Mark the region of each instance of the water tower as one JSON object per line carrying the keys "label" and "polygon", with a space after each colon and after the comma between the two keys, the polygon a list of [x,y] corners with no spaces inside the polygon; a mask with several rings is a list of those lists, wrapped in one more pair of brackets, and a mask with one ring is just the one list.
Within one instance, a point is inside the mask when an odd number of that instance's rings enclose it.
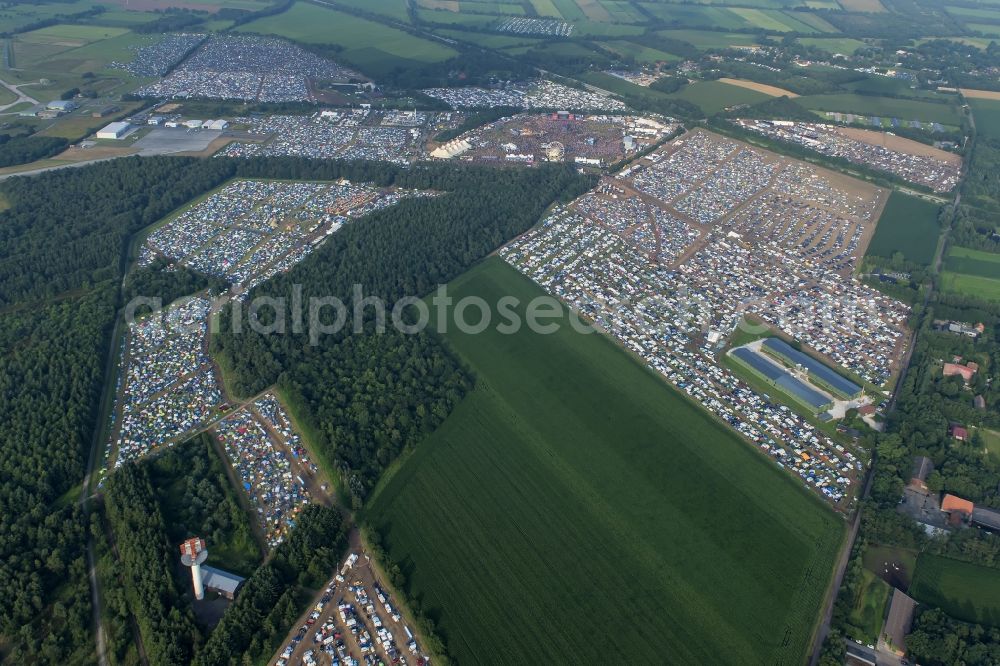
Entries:
{"label": "water tower", "polygon": [[196,537],[187,540],[181,544],[180,548],[182,563],[191,568],[192,579],[194,592],[196,599],[201,600],[204,598],[204,590],[201,569],[201,565],[207,560],[208,553],[204,539]]}

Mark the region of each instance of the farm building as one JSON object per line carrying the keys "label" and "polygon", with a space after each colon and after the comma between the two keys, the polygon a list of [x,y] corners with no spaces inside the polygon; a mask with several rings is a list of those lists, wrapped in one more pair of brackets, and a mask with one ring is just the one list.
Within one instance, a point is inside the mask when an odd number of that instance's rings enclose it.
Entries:
{"label": "farm building", "polygon": [[843,377],[824,364],[808,355],[792,347],[787,343],[777,338],[768,338],[763,341],[762,350],[772,356],[791,366],[800,368],[808,372],[810,381],[844,399],[853,399],[859,397],[862,393],[862,387],[855,383]]}
{"label": "farm building", "polygon": [[970,522],[974,525],[1000,533],[1000,511],[992,509],[979,507],[974,507],[972,511]]}
{"label": "farm building", "polygon": [[98,139],[120,139],[128,132],[131,126],[128,122],[118,121],[120,122],[112,122],[102,129],[98,131],[96,135]]}
{"label": "farm building", "polygon": [[943,369],[943,375],[946,377],[960,375],[965,383],[969,383],[978,371],[978,364],[970,363],[963,365],[956,363],[945,363]]}
{"label": "farm building", "polygon": [[948,514],[953,519],[956,517],[961,521],[970,517],[974,511],[974,506],[972,502],[950,494],[945,494],[942,501],[941,507],[941,511]]}
{"label": "farm building", "polygon": [[201,566],[204,587],[210,591],[214,591],[226,598],[232,600],[241,586],[245,579],[229,572],[209,566]]}
{"label": "farm building", "polygon": [[787,369],[774,363],[764,356],[746,347],[741,347],[733,350],[731,354],[745,366],[769,384],[780,389],[816,413],[829,409],[832,405],[832,400],[806,383],[789,373]]}

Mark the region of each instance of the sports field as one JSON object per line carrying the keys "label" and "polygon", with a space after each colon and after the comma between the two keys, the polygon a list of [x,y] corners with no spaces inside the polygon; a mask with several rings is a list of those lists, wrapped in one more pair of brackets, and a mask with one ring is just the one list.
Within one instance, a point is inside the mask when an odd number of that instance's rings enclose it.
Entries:
{"label": "sports field", "polygon": [[917,120],[923,122],[936,122],[946,125],[961,125],[961,114],[955,106],[945,103],[938,103],[916,100],[843,93],[841,94],[809,95],[799,98],[797,102],[808,109],[852,113],[868,115],[899,118],[903,120]]}
{"label": "sports field", "polygon": [[940,227],[937,220],[938,208],[935,204],[893,190],[879,220],[875,232],[865,254],[890,258],[897,252],[901,253],[907,261],[927,265],[933,260],[940,234]]}
{"label": "sports field", "polygon": [[[459,663],[595,663],[609,658],[618,663],[802,663],[844,531],[843,521],[761,455],[660,380],[604,336],[575,333],[559,315],[560,331],[549,336],[523,331],[505,336],[492,328],[476,336],[449,330],[446,337],[477,375],[477,385],[444,424],[383,480],[370,502],[366,517],[384,534],[388,550],[407,576],[409,591],[433,617]],[[522,304],[542,293],[539,287],[493,257],[449,285],[453,298],[474,294],[493,304],[503,296],[515,296]]]}
{"label": "sports field", "polygon": [[1000,100],[979,98],[967,98],[967,101],[972,111],[978,133],[991,138],[1000,138]]}
{"label": "sports field", "polygon": [[805,46],[810,46],[821,49],[831,54],[838,53],[846,55],[850,55],[856,50],[865,46],[864,42],[856,39],[831,37],[829,38],[814,38],[804,37],[797,40]]}
{"label": "sports field", "polygon": [[282,13],[262,18],[240,26],[237,30],[277,35],[305,43],[338,45],[344,48],[343,59],[374,75],[399,67],[408,68],[425,63],[442,61],[456,56],[457,52],[442,44],[416,36],[389,26],[335,10],[303,2],[298,2]]}
{"label": "sports field", "polygon": [[939,607],[950,615],[962,620],[1000,627],[1000,569],[981,566],[923,552],[918,559],[913,583],[909,590],[910,596],[923,603]]}

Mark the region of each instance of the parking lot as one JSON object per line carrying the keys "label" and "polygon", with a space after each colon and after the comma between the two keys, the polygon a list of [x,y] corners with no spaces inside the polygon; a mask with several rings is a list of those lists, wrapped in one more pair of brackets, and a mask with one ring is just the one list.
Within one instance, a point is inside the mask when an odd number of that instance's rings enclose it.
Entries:
{"label": "parking lot", "polygon": [[843,507],[853,497],[863,466],[858,454],[836,442],[792,410],[754,391],[721,361],[726,342],[748,316],[763,321],[875,385],[886,385],[902,357],[908,308],[859,283],[852,275],[887,196],[883,190],[699,130],[676,140],[549,216],[542,225],[505,246],[499,255],[530,278],[583,313],[677,387],[727,423],[830,502]]}
{"label": "parking lot", "polygon": [[570,87],[544,80],[535,80],[507,84],[493,88],[473,87],[434,88],[423,90],[424,94],[442,100],[454,109],[473,108],[489,108],[504,106],[524,109],[561,110],[596,112],[620,112],[627,111],[628,107],[622,102],[612,97]]}
{"label": "parking lot", "polygon": [[463,117],[455,112],[441,113],[410,111],[380,111],[363,108],[327,110],[310,116],[276,115],[234,119],[235,123],[247,126],[250,133],[268,138],[258,143],[232,143],[219,153],[220,156],[240,157],[263,156],[299,156],[313,158],[365,159],[386,161],[404,165],[427,157],[426,145],[428,138],[442,131],[456,127]]}
{"label": "parking lot", "polygon": [[[300,621],[299,625],[271,662],[275,666],[351,666],[384,664],[415,665],[421,666],[428,661],[394,601],[379,581],[365,554],[356,550],[348,556],[338,574],[333,578]],[[357,546],[359,542],[353,538],[352,545]]]}
{"label": "parking lot", "polygon": [[159,446],[169,446],[181,440],[185,434],[208,423],[219,414],[218,407],[225,401],[207,353],[207,320],[210,307],[209,299],[201,296],[193,296],[174,303],[161,315],[151,314],[131,325],[123,341],[121,369],[116,389],[116,402],[112,417],[112,432],[106,453],[109,460],[113,458],[115,467],[144,456]]}
{"label": "parking lot", "polygon": [[[880,143],[875,143],[869,133],[860,134],[869,140],[862,140],[851,135],[856,130],[825,124],[759,120],[738,120],[738,124],[745,128],[776,139],[801,145],[824,154],[844,159],[850,162],[890,173],[912,183],[924,185],[939,193],[949,191],[957,185],[961,175],[961,156],[922,146],[912,153],[892,149],[888,144],[888,137]],[[896,138],[895,144],[906,143]]]}
{"label": "parking lot", "polygon": [[214,430],[226,453],[227,458],[256,512],[257,519],[269,548],[274,548],[282,542],[290,529],[294,528],[296,517],[304,505],[317,500],[326,501],[329,489],[317,479],[318,468],[310,459],[290,418],[274,393],[267,392],[248,405],[238,410],[216,424]]}
{"label": "parking lot", "polygon": [[227,34],[222,36],[214,36],[204,41],[190,57],[163,79],[138,89],[134,94],[146,97],[232,99],[266,102],[312,101],[309,83],[310,78],[339,82],[366,79],[362,75],[325,58],[313,54],[292,43],[277,38],[248,35]]}
{"label": "parking lot", "polygon": [[405,197],[423,196],[427,193],[388,189],[383,190],[347,182],[333,183],[284,182],[240,180],[232,182],[155,230],[146,239],[144,261],[150,261],[158,255],[170,258],[201,272],[227,280],[243,293],[273,276],[286,271],[311,253],[313,249],[350,219],[393,204]]}
{"label": "parking lot", "polygon": [[224,134],[220,130],[176,128],[156,128],[134,142],[133,147],[139,150],[139,154],[145,156],[190,152],[194,153],[206,150],[212,142]]}

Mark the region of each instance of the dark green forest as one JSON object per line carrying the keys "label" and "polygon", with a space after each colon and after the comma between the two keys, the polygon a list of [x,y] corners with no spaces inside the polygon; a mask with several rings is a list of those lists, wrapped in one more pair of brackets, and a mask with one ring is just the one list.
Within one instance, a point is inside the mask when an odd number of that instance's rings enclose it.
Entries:
{"label": "dark green forest", "polygon": [[109,478],[104,495],[107,515],[114,537],[126,600],[139,628],[146,656],[151,665],[189,664],[202,639],[188,601],[184,600],[174,573],[178,564],[177,545],[171,542],[160,505],[147,466],[131,462],[119,469]]}
{"label": "dark green forest", "polygon": [[[271,335],[253,332],[246,325],[234,332],[231,318],[224,318],[220,333],[213,337],[213,352],[232,375],[235,392],[250,396],[277,381],[306,406],[310,429],[320,434],[319,455],[341,472],[356,501],[364,500],[384,469],[404,448],[413,445],[439,425],[470,386],[470,379],[455,357],[431,334],[404,335],[391,326],[378,333],[373,306],[364,308],[360,334],[353,334],[353,307],[347,307],[349,324],[338,335],[327,335],[310,344],[308,332],[294,333],[288,321],[285,334]],[[422,296],[455,277],[510,238],[530,227],[553,201],[570,199],[590,186],[591,181],[562,166],[523,170],[465,169],[459,171],[430,168],[398,173],[395,185],[450,192],[440,197],[408,200],[370,216],[366,222],[348,225],[291,271],[262,286],[249,295],[291,299],[294,285],[301,285],[303,303],[314,297],[335,296],[350,305],[353,285],[360,285],[364,296],[379,296],[390,305],[403,296]],[[303,174],[297,169],[289,169],[298,178]]]}
{"label": "dark green forest", "polygon": [[[581,192],[590,182],[568,169],[496,170],[434,165],[409,169],[378,163],[312,162],[304,159],[202,160],[179,158],[126,158],[82,168],[6,180],[0,190],[12,207],[0,213],[0,414],[0,572],[0,631],[8,658],[26,663],[82,660],[93,651],[85,552],[87,522],[75,503],[94,433],[114,319],[124,301],[121,286],[133,235],[183,204],[234,176],[356,180],[453,193],[409,202],[371,217],[371,224],[351,224],[294,273],[311,293],[349,294],[348,286],[356,282],[375,295],[421,294],[461,273],[467,266],[534,222],[551,201]],[[325,442],[324,452],[357,477],[356,490],[364,493],[386,461],[439,422],[469,384],[466,374],[436,340],[418,335],[402,341],[362,336],[343,346],[330,339],[315,349],[305,349],[300,336],[224,337],[217,344],[224,355],[238,353],[242,361],[233,367],[243,389],[281,380],[301,394],[311,420],[331,439],[349,431],[354,439],[341,448]],[[163,272],[131,280],[167,294],[203,283]],[[333,380],[319,390],[326,358],[368,368],[361,378]],[[273,286],[277,294],[292,282]]]}

